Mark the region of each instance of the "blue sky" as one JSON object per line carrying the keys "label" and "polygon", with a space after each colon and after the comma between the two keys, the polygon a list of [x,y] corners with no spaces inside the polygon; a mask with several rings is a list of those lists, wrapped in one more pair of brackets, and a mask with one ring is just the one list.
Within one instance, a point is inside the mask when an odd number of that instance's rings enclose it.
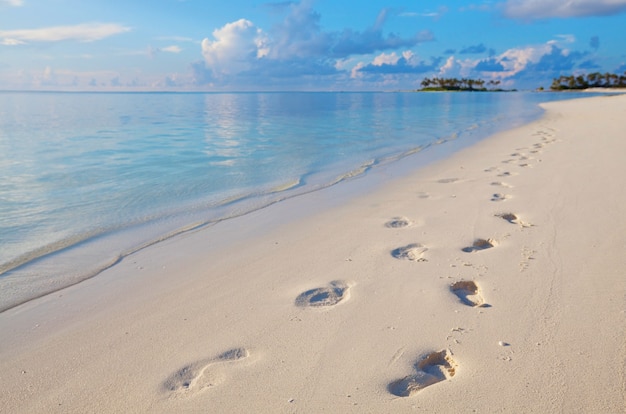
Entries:
{"label": "blue sky", "polygon": [[623,73],[626,69],[626,0],[499,0],[470,2],[449,0],[310,0],[275,2],[251,0],[0,0],[0,89],[53,90],[128,90],[235,91],[284,90],[391,90],[419,88],[423,77],[465,77],[500,80],[504,86],[525,89],[549,86],[553,77],[599,71]]}

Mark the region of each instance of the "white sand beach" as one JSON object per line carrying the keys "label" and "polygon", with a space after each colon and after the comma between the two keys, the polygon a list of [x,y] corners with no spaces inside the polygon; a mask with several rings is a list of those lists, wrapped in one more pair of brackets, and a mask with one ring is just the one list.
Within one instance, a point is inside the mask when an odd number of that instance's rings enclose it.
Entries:
{"label": "white sand beach", "polygon": [[175,238],[136,253],[90,280],[0,313],[0,413],[460,413],[622,413],[626,412],[626,162],[626,95],[596,97],[545,104],[546,114],[537,122],[499,134],[405,176],[395,178],[365,195],[349,196],[348,186],[361,184],[366,178],[288,200],[239,218]]}

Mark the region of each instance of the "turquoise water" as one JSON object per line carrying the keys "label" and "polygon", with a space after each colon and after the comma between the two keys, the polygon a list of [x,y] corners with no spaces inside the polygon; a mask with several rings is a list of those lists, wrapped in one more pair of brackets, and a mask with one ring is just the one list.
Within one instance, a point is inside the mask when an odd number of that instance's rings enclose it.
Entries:
{"label": "turquoise water", "polygon": [[35,93],[5,92],[0,96],[0,309],[90,277],[138,249],[181,232],[252,211],[271,203],[358,177],[379,166],[407,156],[428,157],[428,147],[448,142],[479,139],[497,130],[526,122],[540,114],[537,102],[578,96],[573,94],[493,93],[250,93],[222,94],[122,93]]}

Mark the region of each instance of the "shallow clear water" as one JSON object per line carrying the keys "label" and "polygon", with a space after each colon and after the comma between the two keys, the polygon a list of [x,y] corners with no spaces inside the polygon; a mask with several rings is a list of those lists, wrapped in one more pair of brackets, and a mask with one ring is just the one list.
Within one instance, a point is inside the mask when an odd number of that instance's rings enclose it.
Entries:
{"label": "shallow clear water", "polygon": [[[537,102],[574,97],[578,95],[515,93],[282,93],[187,94],[155,93],[34,93],[0,92],[0,284],[3,288],[0,303],[26,298],[82,280],[139,248],[188,229],[249,212],[281,199],[332,185],[361,174],[382,163],[388,163],[441,142],[477,139],[502,128],[526,122],[540,113]],[[60,255],[76,255],[72,261],[60,260]],[[11,290],[15,284],[22,286],[21,293]],[[428,157],[427,150],[416,156]]]}

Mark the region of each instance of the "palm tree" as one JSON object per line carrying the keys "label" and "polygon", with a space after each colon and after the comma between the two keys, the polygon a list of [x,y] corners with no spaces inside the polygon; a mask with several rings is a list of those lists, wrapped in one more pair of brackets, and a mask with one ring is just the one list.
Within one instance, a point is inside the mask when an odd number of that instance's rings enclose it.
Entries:
{"label": "palm tree", "polygon": [[572,74],[571,76],[567,77],[568,87],[570,89],[574,89],[576,85],[576,80]]}
{"label": "palm tree", "polygon": [[551,90],[559,90],[561,85],[559,80],[555,78],[555,80],[554,78],[550,87]]}
{"label": "palm tree", "polygon": [[488,84],[493,88],[497,87],[501,82],[500,80],[493,80],[493,79],[488,82]]}
{"label": "palm tree", "polygon": [[596,86],[600,76],[602,76],[597,72],[592,73],[587,75],[587,80],[590,86],[594,87]]}

